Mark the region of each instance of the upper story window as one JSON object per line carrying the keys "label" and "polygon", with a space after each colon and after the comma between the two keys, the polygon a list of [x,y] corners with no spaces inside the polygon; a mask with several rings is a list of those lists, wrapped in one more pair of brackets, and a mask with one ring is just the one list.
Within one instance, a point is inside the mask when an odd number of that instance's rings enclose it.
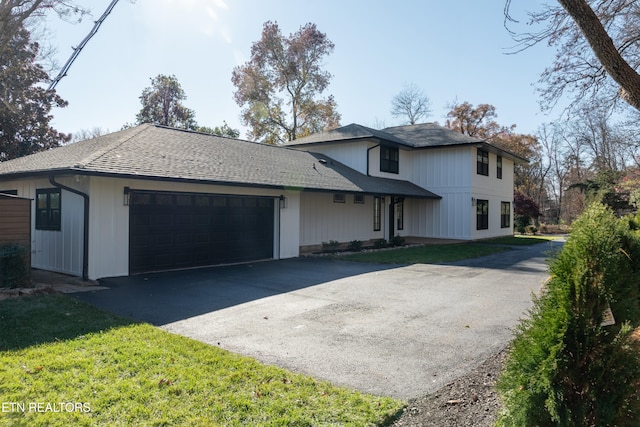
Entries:
{"label": "upper story window", "polygon": [[487,176],[489,175],[489,154],[487,150],[477,149],[477,174]]}
{"label": "upper story window", "polygon": [[61,231],[61,193],[59,188],[50,188],[48,189],[36,189],[36,209],[35,228],[38,230],[48,230]]}
{"label": "upper story window", "polygon": [[380,171],[398,174],[399,172],[399,149],[394,147],[380,146]]}
{"label": "upper story window", "polygon": [[502,179],[502,171],[503,169],[502,156],[497,156],[497,177],[498,179]]}

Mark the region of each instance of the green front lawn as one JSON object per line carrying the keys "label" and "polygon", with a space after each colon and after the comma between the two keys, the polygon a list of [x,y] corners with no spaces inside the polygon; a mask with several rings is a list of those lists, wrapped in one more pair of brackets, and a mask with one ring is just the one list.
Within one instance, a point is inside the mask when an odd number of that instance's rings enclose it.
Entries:
{"label": "green front lawn", "polygon": [[425,263],[435,263],[448,262],[498,253],[508,249],[498,246],[479,245],[471,243],[457,243],[455,244],[429,245],[413,246],[388,250],[373,251],[340,256],[341,260],[377,263],[393,263],[402,264]]}
{"label": "green front lawn", "polygon": [[484,240],[479,241],[479,243],[490,244],[498,244],[519,246],[523,246],[536,244],[556,240],[559,238],[556,236],[543,236],[521,235],[516,235],[514,236],[508,236],[500,237]]}
{"label": "green front lawn", "polygon": [[404,405],[403,401],[363,394],[258,362],[191,339],[171,334],[148,324],[136,323],[98,310],[65,296],[47,295],[0,301],[0,404],[0,424],[16,426],[175,426],[250,425],[385,425]]}

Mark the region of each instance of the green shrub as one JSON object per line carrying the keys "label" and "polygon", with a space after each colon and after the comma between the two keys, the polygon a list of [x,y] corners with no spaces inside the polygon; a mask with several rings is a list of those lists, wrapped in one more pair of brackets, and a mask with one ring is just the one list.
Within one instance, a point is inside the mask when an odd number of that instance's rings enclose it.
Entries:
{"label": "green shrub", "polygon": [[526,230],[526,227],[530,225],[531,223],[531,219],[529,216],[521,215],[514,215],[514,227],[517,232],[524,234]]}
{"label": "green shrub", "polygon": [[373,242],[373,244],[375,249],[379,249],[384,248],[388,246],[388,241],[387,243],[386,239],[378,239]]}
{"label": "green shrub", "polygon": [[27,249],[23,246],[16,244],[8,244],[0,246],[0,287],[7,287],[11,288],[28,286],[30,281],[30,267],[27,262]]}
{"label": "green shrub", "polygon": [[362,242],[358,240],[354,240],[350,242],[349,243],[347,248],[349,251],[356,252],[360,252],[362,249]]}
{"label": "green shrub", "polygon": [[339,242],[334,240],[330,240],[329,242],[322,242],[322,252],[331,253],[335,252],[339,250],[340,244]]}
{"label": "green shrub", "polygon": [[398,235],[394,236],[390,239],[389,244],[391,246],[400,246],[404,245],[405,241],[405,239],[401,236]]}
{"label": "green shrub", "polygon": [[[640,426],[639,398],[640,372],[640,352],[632,334],[640,319],[639,292],[638,288],[640,251],[637,236],[630,230],[628,221],[617,220],[612,211],[599,204],[591,206],[573,225],[572,232],[564,247],[550,266],[551,276],[542,295],[536,299],[528,317],[519,323],[504,370],[498,382],[498,390],[504,405],[497,426]],[[609,306],[617,322],[611,326],[603,326],[603,314]]]}

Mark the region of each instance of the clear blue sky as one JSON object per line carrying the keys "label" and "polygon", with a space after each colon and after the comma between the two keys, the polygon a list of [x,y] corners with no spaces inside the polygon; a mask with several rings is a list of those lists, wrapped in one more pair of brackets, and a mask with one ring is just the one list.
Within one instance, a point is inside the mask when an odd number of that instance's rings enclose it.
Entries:
{"label": "clear blue sky", "polygon": [[[241,108],[233,101],[232,69],[249,60],[251,44],[260,38],[263,23],[268,20],[277,21],[283,33],[289,35],[311,21],[334,42],[336,51],[325,60],[325,67],[334,77],[326,93],[334,95],[344,124],[357,123],[372,127],[394,126],[401,123],[390,115],[391,100],[408,82],[418,85],[431,100],[432,114],[426,121],[444,122],[448,107],[453,101],[495,105],[500,125],[516,124],[519,132],[533,134],[541,123],[550,121],[553,117],[539,112],[538,97],[533,86],[542,70],[551,63],[554,52],[544,44],[515,55],[504,55],[514,43],[503,25],[503,0],[408,1],[326,0],[321,1],[275,0],[121,0],[55,90],[70,103],[65,109],[54,109],[54,127],[67,133],[99,127],[106,131],[118,131],[126,122],[133,123],[140,106],[139,96],[152,77],[161,74],[176,75],[187,95],[186,106],[194,110],[199,124],[214,127],[225,122],[247,134],[239,119]],[[93,26],[93,21],[102,15],[110,0],[76,0],[92,10],[92,15],[78,25],[51,19],[52,43],[57,47],[57,59],[60,67]],[[517,3],[512,11],[516,18],[526,21],[526,16]]]}

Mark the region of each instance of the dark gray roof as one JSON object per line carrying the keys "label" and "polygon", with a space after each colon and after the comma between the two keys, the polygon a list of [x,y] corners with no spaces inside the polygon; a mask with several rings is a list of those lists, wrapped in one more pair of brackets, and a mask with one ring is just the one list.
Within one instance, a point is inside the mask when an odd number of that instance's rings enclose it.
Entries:
{"label": "dark gray roof", "polygon": [[404,144],[415,148],[424,147],[431,147],[455,145],[468,144],[477,144],[485,142],[480,139],[471,137],[444,127],[434,123],[419,124],[403,126],[390,127],[383,129],[383,132],[390,134],[404,141]]}
{"label": "dark gray roof", "polygon": [[353,123],[348,125],[328,131],[311,135],[288,142],[284,145],[292,145],[290,146],[319,143],[343,141],[362,139],[373,138],[405,145],[405,142],[391,134],[382,131],[369,128],[358,124]]}
{"label": "dark gray roof", "polygon": [[441,126],[436,123],[425,123],[412,125],[390,127],[380,130],[376,130],[357,124],[352,124],[325,132],[312,135],[289,142],[285,145],[294,146],[298,145],[328,143],[337,143],[370,138],[412,149],[468,145],[476,145],[503,155],[517,162],[527,162],[527,160],[478,138],[471,137]]}
{"label": "dark gray roof", "polygon": [[347,192],[429,198],[440,197],[414,184],[404,181],[366,176],[340,163],[314,153],[256,143],[178,129],[146,124],[17,159],[0,163],[0,180],[23,176],[62,174],[85,174],[236,185],[287,188],[315,191]]}

